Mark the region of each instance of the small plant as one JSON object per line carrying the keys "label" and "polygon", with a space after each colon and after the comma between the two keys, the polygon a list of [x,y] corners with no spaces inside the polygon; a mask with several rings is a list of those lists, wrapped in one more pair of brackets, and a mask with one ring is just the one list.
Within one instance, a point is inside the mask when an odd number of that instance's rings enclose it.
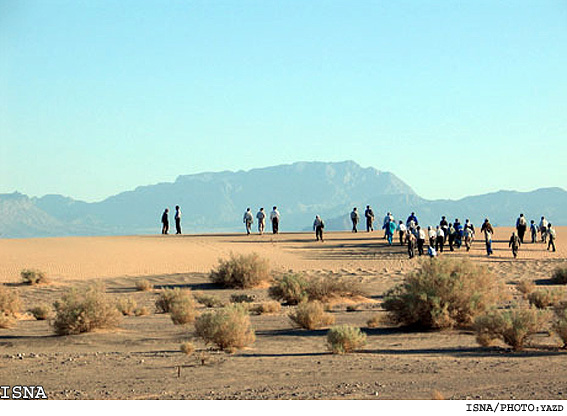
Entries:
{"label": "small plant", "polygon": [[9,317],[14,316],[20,311],[22,305],[20,298],[18,294],[15,290],[8,288],[0,283],[0,314],[3,314]]}
{"label": "small plant", "polygon": [[269,301],[258,304],[251,309],[252,313],[253,312],[260,315],[262,314],[266,314],[277,313],[281,311],[281,305],[279,302],[273,301]]}
{"label": "small plant", "polygon": [[326,301],[335,298],[350,298],[358,296],[362,296],[366,293],[361,288],[359,283],[345,278],[329,277],[317,277],[309,280],[306,290],[305,288],[309,300],[313,300]]}
{"label": "small plant", "polygon": [[383,306],[389,313],[390,320],[394,323],[423,328],[441,329],[458,326],[465,327],[473,324],[475,317],[483,313],[498,301],[505,297],[499,287],[494,282],[494,278],[486,270],[467,261],[458,261],[447,259],[436,258],[425,260],[417,271],[409,275],[402,284],[396,286],[385,294]]}
{"label": "small plant", "polygon": [[135,300],[134,299],[130,297],[125,297],[127,298],[121,298],[118,300],[116,305],[118,310],[123,314],[121,315],[130,316],[131,316],[135,314],[134,312],[137,308],[137,304]]}
{"label": "small plant", "polygon": [[545,309],[559,302],[561,298],[561,294],[555,291],[542,289],[533,292],[528,295],[528,299],[529,303],[539,309]]}
{"label": "small plant", "polygon": [[109,298],[103,290],[101,286],[92,286],[82,290],[72,289],[68,292],[58,301],[54,303],[56,315],[53,325],[56,334],[63,335],[77,334],[103,328],[114,328],[119,324],[121,316],[115,305],[113,300]]}
{"label": "small plant", "polygon": [[137,316],[142,316],[149,315],[150,313],[149,309],[147,307],[143,306],[141,307],[139,307],[134,310],[134,315]]}
{"label": "small plant", "polygon": [[517,285],[516,286],[517,290],[523,295],[524,299],[528,299],[526,298],[535,290],[535,286],[534,282],[530,280],[525,279],[520,281],[519,281]]}
{"label": "small plant", "polygon": [[47,305],[41,305],[30,309],[29,312],[33,315],[36,320],[44,320],[48,319],[51,313],[51,308]]}
{"label": "small plant", "polygon": [[243,294],[232,294],[231,297],[231,302],[234,303],[251,303],[255,301],[256,297],[255,295]]}
{"label": "small plant", "polygon": [[189,356],[190,355],[194,352],[195,348],[193,344],[189,341],[185,342],[180,345],[180,351]]}
{"label": "small plant", "polygon": [[149,291],[153,290],[153,285],[146,279],[140,279],[142,280],[137,280],[135,285],[137,290],[140,291]]}
{"label": "small plant", "polygon": [[290,305],[296,305],[307,300],[308,295],[306,290],[309,283],[304,277],[303,275],[295,273],[288,273],[276,280],[276,281],[269,289],[269,296],[274,299],[282,301]]}
{"label": "small plant", "polygon": [[567,267],[560,267],[555,270],[553,274],[551,279],[552,283],[557,284],[567,284]]}
{"label": "small plant", "polygon": [[224,306],[224,302],[214,295],[206,294],[200,291],[196,291],[192,293],[194,297],[197,302],[202,304],[207,307],[211,308],[216,307],[220,307]]}
{"label": "small plant", "polygon": [[557,334],[564,344],[563,343],[563,348],[567,348],[567,303],[563,302],[555,307],[555,318],[556,318],[553,322],[552,327],[553,331]]}
{"label": "small plant", "polygon": [[171,311],[171,307],[174,302],[182,297],[186,296],[191,291],[187,290],[183,291],[179,288],[175,288],[171,289],[165,288],[160,293],[158,297],[155,302],[155,305],[158,313],[168,313]]}
{"label": "small plant", "polygon": [[477,334],[477,342],[483,346],[490,346],[494,340],[500,339],[515,350],[521,350],[528,339],[539,331],[545,326],[547,315],[545,312],[533,309],[526,309],[514,308],[505,310],[493,310],[476,318],[474,326]]}
{"label": "small plant", "polygon": [[267,281],[271,280],[269,265],[266,259],[261,259],[256,253],[246,255],[231,255],[230,260],[219,260],[219,265],[216,270],[211,271],[210,278],[213,282],[228,288],[238,288],[243,289],[255,287]]}
{"label": "small plant", "polygon": [[170,315],[172,320],[175,325],[184,325],[190,323],[194,321],[196,317],[195,305],[194,300],[189,291],[185,291],[180,293],[182,294],[176,297],[171,304],[170,309]]}
{"label": "small plant", "polygon": [[367,320],[367,327],[370,328],[376,328],[380,326],[382,322],[382,319],[380,315],[378,314],[374,314],[371,318]]}
{"label": "small plant", "polygon": [[24,284],[33,285],[44,283],[49,283],[44,272],[34,269],[25,269],[21,271],[21,277]]}
{"label": "small plant", "polygon": [[250,318],[246,309],[239,305],[235,304],[231,304],[219,310],[205,313],[199,316],[195,323],[195,333],[207,343],[212,343],[222,350],[232,351],[243,348],[255,341],[255,335],[250,323]]}
{"label": "small plant", "polygon": [[312,330],[324,327],[333,324],[335,320],[335,317],[325,312],[322,304],[318,301],[313,301],[311,302],[304,302],[298,305],[295,311],[289,314],[290,320],[299,326],[299,327]]}
{"label": "small plant", "polygon": [[366,341],[366,334],[361,331],[360,328],[349,325],[334,326],[327,332],[327,342],[330,352],[341,354],[351,352],[365,345]]}

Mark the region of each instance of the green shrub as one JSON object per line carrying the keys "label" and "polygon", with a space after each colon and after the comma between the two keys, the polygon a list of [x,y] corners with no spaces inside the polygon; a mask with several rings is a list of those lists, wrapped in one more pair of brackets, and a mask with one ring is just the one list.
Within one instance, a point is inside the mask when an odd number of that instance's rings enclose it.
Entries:
{"label": "green shrub", "polygon": [[287,273],[280,277],[276,281],[269,289],[269,296],[276,300],[282,301],[290,305],[296,305],[308,299],[307,290],[308,282],[303,275],[295,273]]}
{"label": "green shrub", "polygon": [[103,328],[114,328],[119,324],[121,315],[117,309],[113,300],[109,298],[103,290],[101,286],[92,286],[82,290],[72,289],[68,292],[58,301],[54,303],[56,315],[53,325],[56,334],[61,335],[77,334]]}
{"label": "green shrub", "polygon": [[553,274],[551,279],[552,283],[557,284],[567,284],[567,267],[560,267],[555,270]]}
{"label": "green shrub", "polygon": [[30,285],[33,285],[43,283],[49,283],[44,272],[34,269],[25,269],[20,272],[23,283]]}
{"label": "green shrub", "polygon": [[334,326],[327,332],[327,342],[330,352],[341,354],[351,352],[365,345],[366,341],[366,334],[361,331],[360,328],[349,325]]}
{"label": "green shrub", "polygon": [[207,343],[214,343],[219,349],[231,351],[243,348],[255,341],[255,335],[250,323],[250,318],[246,309],[239,305],[235,304],[231,304],[222,309],[202,314],[196,319],[195,326],[195,334]]}
{"label": "green shrub", "polygon": [[489,346],[495,340],[501,340],[516,350],[522,349],[527,339],[543,329],[547,321],[547,315],[545,312],[533,309],[524,309],[514,308],[503,310],[492,310],[483,315],[479,316],[475,319],[475,328],[477,336],[477,342],[483,346]]}
{"label": "green shrub", "polygon": [[47,305],[41,305],[30,309],[29,312],[33,315],[36,320],[44,320],[48,319],[51,313],[51,308]]}
{"label": "green shrub", "polygon": [[528,295],[528,299],[529,303],[539,309],[544,309],[554,305],[561,300],[561,293],[551,290],[542,289],[533,292]]}
{"label": "green shrub", "polygon": [[219,265],[216,270],[211,271],[210,278],[214,283],[230,288],[250,288],[258,286],[263,283],[271,280],[269,265],[267,260],[261,258],[255,253],[247,255],[231,255],[229,260],[219,260]]}
{"label": "green shrub", "polygon": [[192,296],[190,290],[182,290],[179,288],[175,288],[171,289],[165,288],[160,293],[158,297],[155,302],[156,309],[158,313],[167,313],[171,312],[171,307],[174,302],[184,297],[188,296]]}
{"label": "green shrub", "polygon": [[481,314],[503,297],[502,292],[488,271],[467,261],[458,261],[446,259],[434,258],[423,261],[419,269],[407,277],[403,283],[398,285],[386,293],[382,307],[388,311],[390,320],[394,323],[417,327],[438,329],[459,326],[463,327],[472,325],[475,317]]}
{"label": "green shrub", "polygon": [[318,301],[302,302],[297,306],[296,310],[288,315],[292,322],[293,322],[302,328],[312,330],[324,327],[333,324],[335,320],[335,317],[325,312],[323,304]]}

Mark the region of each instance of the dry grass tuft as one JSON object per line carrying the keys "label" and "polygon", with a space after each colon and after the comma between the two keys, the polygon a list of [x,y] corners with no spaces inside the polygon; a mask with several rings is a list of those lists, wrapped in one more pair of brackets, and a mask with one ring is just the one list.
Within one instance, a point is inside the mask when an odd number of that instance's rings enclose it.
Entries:
{"label": "dry grass tuft", "polygon": [[334,326],[327,332],[327,344],[330,351],[337,354],[342,354],[351,352],[365,345],[366,341],[366,334],[360,330],[360,328],[349,325]]}
{"label": "dry grass tuft", "polygon": [[10,289],[0,283],[0,314],[3,314],[7,316],[14,316],[21,310],[22,304],[20,298],[18,294],[14,289]]}
{"label": "dry grass tuft", "polygon": [[310,302],[305,302],[301,303],[297,306],[296,310],[288,315],[291,321],[298,325],[299,327],[311,330],[317,329],[331,325],[335,322],[335,317],[325,312],[323,304],[318,301],[312,301]]}
{"label": "dry grass tuft", "polygon": [[554,310],[556,319],[553,321],[552,328],[553,330],[562,341],[563,343],[563,348],[567,348],[567,302],[563,302],[557,305],[556,305]]}
{"label": "dry grass tuft", "polygon": [[552,283],[557,284],[567,284],[567,267],[558,267],[554,272],[551,279]]}
{"label": "dry grass tuft", "polygon": [[517,290],[522,293],[524,299],[527,299],[530,294],[535,290],[535,286],[534,282],[530,280],[525,279],[520,281],[519,281],[516,286]]}
{"label": "dry grass tuft", "polygon": [[308,295],[306,290],[309,283],[307,279],[302,274],[294,273],[287,273],[280,277],[276,281],[269,289],[269,296],[276,300],[282,301],[290,305],[296,305],[307,300]]}
{"label": "dry grass tuft", "polygon": [[116,306],[118,310],[123,314],[121,315],[130,316],[135,315],[135,311],[137,307],[137,303],[136,302],[133,298],[129,297],[121,297],[117,302]]}
{"label": "dry grass tuft", "polygon": [[217,297],[213,295],[203,293],[202,291],[194,291],[193,294],[194,297],[197,302],[202,304],[208,308],[221,307],[225,306],[225,303]]}
{"label": "dry grass tuft", "polygon": [[25,269],[21,271],[21,277],[24,284],[32,285],[49,283],[44,272],[34,269]]}
{"label": "dry grass tuft", "polygon": [[259,257],[257,253],[253,253],[248,255],[239,254],[237,255],[231,254],[230,259],[226,260],[219,259],[219,264],[216,270],[211,271],[210,278],[214,283],[229,288],[238,288],[243,289],[255,287],[271,280],[270,270],[268,261]]}
{"label": "dry grass tuft", "polygon": [[137,316],[145,316],[150,314],[150,310],[147,307],[143,306],[141,307],[139,307],[134,310],[134,315]]}
{"label": "dry grass tuft", "polygon": [[142,280],[137,280],[135,285],[137,290],[140,291],[149,291],[153,290],[153,285],[146,279],[140,279]]}
{"label": "dry grass tuft", "polygon": [[185,342],[180,345],[180,351],[189,356],[190,355],[195,351],[195,348],[193,344],[189,341]]}
{"label": "dry grass tuft", "polygon": [[184,325],[190,323],[194,321],[196,317],[195,302],[193,296],[189,290],[185,290],[183,291],[179,290],[176,294],[171,301],[169,309],[170,309],[170,314],[172,321],[175,325]]}
{"label": "dry grass tuft", "polygon": [[202,314],[197,319],[195,323],[195,334],[207,343],[214,343],[220,350],[232,351],[243,348],[255,341],[255,335],[251,325],[247,309],[237,304],[231,304],[222,309]]}
{"label": "dry grass tuft", "polygon": [[255,295],[245,294],[232,294],[230,299],[232,303],[251,303],[255,301],[256,300],[256,296]]}
{"label": "dry grass tuft", "polygon": [[252,312],[260,315],[263,314],[270,314],[277,313],[281,311],[281,305],[279,302],[275,301],[267,301],[254,306],[251,310]]}
{"label": "dry grass tuft", "polygon": [[32,308],[29,311],[34,317],[37,320],[47,320],[50,316],[52,311],[50,306],[43,304],[42,305]]}
{"label": "dry grass tuft", "polygon": [[528,298],[529,303],[539,309],[545,309],[558,303],[561,299],[562,295],[558,291],[544,289],[540,289],[529,294],[527,300]]}
{"label": "dry grass tuft", "polygon": [[374,314],[370,319],[368,319],[366,323],[368,328],[375,328],[379,327],[382,323],[383,321],[382,316],[378,314]]}

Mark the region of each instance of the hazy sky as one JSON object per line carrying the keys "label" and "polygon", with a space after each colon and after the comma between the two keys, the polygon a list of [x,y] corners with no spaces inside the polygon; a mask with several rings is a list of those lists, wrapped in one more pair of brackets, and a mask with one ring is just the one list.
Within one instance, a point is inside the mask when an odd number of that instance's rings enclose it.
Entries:
{"label": "hazy sky", "polygon": [[396,174],[424,198],[454,198],[504,189],[526,190],[567,184],[567,2],[563,0],[379,1],[275,1],[205,1],[0,0],[0,193],[19,191],[35,197],[54,192],[91,202],[137,186],[173,180],[179,175],[206,171],[239,170],[302,161],[354,161]]}

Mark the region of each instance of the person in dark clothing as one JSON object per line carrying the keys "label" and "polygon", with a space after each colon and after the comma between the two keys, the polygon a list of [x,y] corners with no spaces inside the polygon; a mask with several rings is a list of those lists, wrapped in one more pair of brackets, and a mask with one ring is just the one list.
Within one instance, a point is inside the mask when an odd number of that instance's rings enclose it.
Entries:
{"label": "person in dark clothing", "polygon": [[481,233],[482,231],[485,235],[485,240],[487,255],[489,256],[493,254],[492,245],[492,237],[494,233],[494,229],[490,223],[488,218],[486,218],[481,228]]}
{"label": "person in dark clothing", "polygon": [[351,219],[353,225],[352,232],[357,233],[357,225],[359,221],[359,215],[356,207],[354,207],[353,210],[350,215]]}
{"label": "person in dark clothing", "polygon": [[169,221],[168,216],[169,210],[167,207],[162,215],[161,221],[162,223],[162,234],[168,234],[169,228]]}
{"label": "person in dark clothing", "polygon": [[454,228],[452,223],[449,223],[448,228],[448,239],[449,247],[450,251],[454,251],[454,249],[453,245],[455,240],[456,234],[455,228]]}
{"label": "person in dark clothing", "polygon": [[181,229],[181,213],[180,208],[178,205],[174,208],[176,209],[175,215],[176,233],[178,235],[182,234]]}
{"label": "person in dark clothing", "polygon": [[436,233],[435,247],[436,251],[440,253],[443,252],[445,237],[443,228],[441,226],[437,226]]}
{"label": "person in dark clothing", "polygon": [[523,214],[520,214],[519,218],[517,219],[516,226],[517,234],[519,238],[521,243],[523,244],[524,236],[527,229],[527,222]]}
{"label": "person in dark clothing", "polygon": [[442,216],[439,226],[443,230],[444,236],[444,243],[446,243],[448,236],[448,221],[447,221],[445,216]]}
{"label": "person in dark clothing", "polygon": [[551,247],[554,253],[556,250],[555,242],[556,240],[556,232],[554,228],[552,227],[551,223],[548,223],[547,233],[548,237],[548,241],[547,250],[550,250]]}
{"label": "person in dark clothing", "polygon": [[517,258],[519,248],[522,243],[516,231],[514,231],[509,241],[509,247],[511,247],[514,258]]}
{"label": "person in dark clothing", "polygon": [[415,253],[415,248],[417,241],[416,237],[413,233],[409,232],[407,234],[408,254],[410,259],[414,257]]}
{"label": "person in dark clothing", "polygon": [[537,238],[538,228],[536,225],[534,220],[531,220],[530,228],[531,236],[531,241],[532,243],[536,243]]}
{"label": "person in dark clothing", "polygon": [[374,230],[373,227],[374,215],[373,211],[368,204],[365,211],[366,224],[367,232],[373,231]]}
{"label": "person in dark clothing", "polygon": [[315,232],[316,236],[316,240],[319,241],[323,242],[323,235],[324,223],[322,219],[321,219],[319,215],[316,215],[316,217],[314,221],[313,228]]}

